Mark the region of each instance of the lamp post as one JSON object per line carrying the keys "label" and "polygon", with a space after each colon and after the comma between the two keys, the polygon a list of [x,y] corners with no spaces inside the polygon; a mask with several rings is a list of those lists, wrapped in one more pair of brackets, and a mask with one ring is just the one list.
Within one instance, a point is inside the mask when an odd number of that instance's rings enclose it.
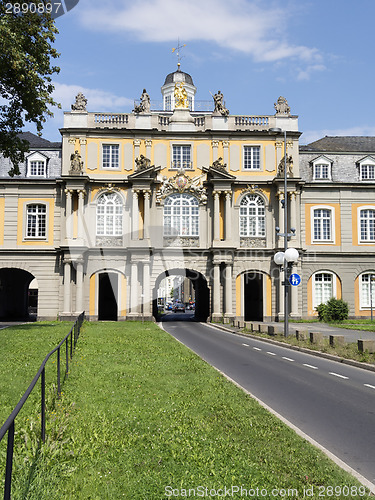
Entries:
{"label": "lamp post", "polygon": [[278,233],[279,235],[284,237],[284,252],[277,252],[274,257],[274,262],[279,266],[283,265],[283,268],[280,269],[284,271],[284,335],[286,338],[289,334],[289,286],[290,288],[289,280],[289,272],[291,267],[296,260],[298,260],[298,251],[293,248],[288,248],[288,237],[295,233],[295,229],[291,229],[292,233],[288,233],[288,204],[287,181],[287,131],[280,128],[270,128],[269,132],[279,134],[283,133],[284,137],[284,202],[283,206],[284,212],[284,233]]}

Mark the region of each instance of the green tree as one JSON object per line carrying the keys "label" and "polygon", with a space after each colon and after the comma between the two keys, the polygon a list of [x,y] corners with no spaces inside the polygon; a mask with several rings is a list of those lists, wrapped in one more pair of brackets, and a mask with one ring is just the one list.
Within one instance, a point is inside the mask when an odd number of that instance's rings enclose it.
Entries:
{"label": "green tree", "polygon": [[[40,136],[46,118],[53,115],[49,108],[58,105],[51,96],[54,88],[51,82],[51,75],[60,71],[58,67],[52,65],[52,60],[60,56],[52,46],[58,32],[51,15],[47,12],[31,12],[29,8],[24,12],[20,12],[16,5],[31,5],[13,0],[0,0],[0,97],[0,149],[3,156],[9,158],[13,165],[9,172],[10,176],[19,175],[18,163],[24,161],[24,155],[30,149],[27,141],[21,139],[19,135],[26,122],[34,123]],[[38,0],[35,4],[48,3],[44,0]]]}

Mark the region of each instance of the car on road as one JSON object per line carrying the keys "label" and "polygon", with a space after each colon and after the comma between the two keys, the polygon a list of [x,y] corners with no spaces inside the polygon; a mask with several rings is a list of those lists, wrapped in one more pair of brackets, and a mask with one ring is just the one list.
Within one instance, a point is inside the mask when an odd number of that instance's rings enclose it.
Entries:
{"label": "car on road", "polygon": [[173,307],[172,311],[175,312],[181,312],[185,313],[185,306],[184,304],[180,302],[176,302]]}

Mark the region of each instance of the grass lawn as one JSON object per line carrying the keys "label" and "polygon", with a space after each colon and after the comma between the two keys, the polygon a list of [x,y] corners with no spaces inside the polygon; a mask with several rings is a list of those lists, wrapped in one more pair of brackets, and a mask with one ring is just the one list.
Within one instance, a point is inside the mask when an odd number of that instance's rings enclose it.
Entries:
{"label": "grass lawn", "polygon": [[[303,497],[304,490],[314,488],[314,498],[318,498],[319,486],[346,487],[336,498],[360,498],[364,493],[354,479],[335,465],[319,451],[298,436],[215,370],[152,323],[125,322],[85,324],[79,340],[69,376],[64,386],[62,399],[49,412],[47,422],[47,439],[31,469],[21,459],[17,459],[13,498],[41,499],[143,499],[148,500],[186,497],[188,489],[196,488],[196,493],[228,487],[263,490],[262,498],[285,498],[288,490],[296,490],[293,496]],[[18,436],[18,451],[23,438],[28,438]],[[238,493],[231,498],[242,498]],[[215,498],[208,493],[205,498]]]}

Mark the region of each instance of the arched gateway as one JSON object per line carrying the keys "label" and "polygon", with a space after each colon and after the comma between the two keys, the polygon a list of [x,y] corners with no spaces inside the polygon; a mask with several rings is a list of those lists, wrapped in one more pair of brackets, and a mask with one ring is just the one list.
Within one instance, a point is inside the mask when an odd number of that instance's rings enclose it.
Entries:
{"label": "arched gateway", "polygon": [[[34,280],[34,276],[27,271],[17,268],[0,268],[0,319],[9,321],[22,320],[27,320],[30,318],[29,313],[29,305],[34,307],[32,312],[37,313],[37,302],[34,294],[32,303],[29,303],[29,290],[31,282]],[[34,286],[33,290],[36,290]]]}
{"label": "arched gateway", "polygon": [[173,269],[169,269],[160,274],[156,280],[153,292],[153,315],[157,320],[158,318],[157,291],[163,279],[170,276],[183,276],[191,280],[195,293],[195,321],[206,321],[210,313],[210,296],[206,278],[202,274],[197,271],[189,269],[179,269],[175,268]]}

